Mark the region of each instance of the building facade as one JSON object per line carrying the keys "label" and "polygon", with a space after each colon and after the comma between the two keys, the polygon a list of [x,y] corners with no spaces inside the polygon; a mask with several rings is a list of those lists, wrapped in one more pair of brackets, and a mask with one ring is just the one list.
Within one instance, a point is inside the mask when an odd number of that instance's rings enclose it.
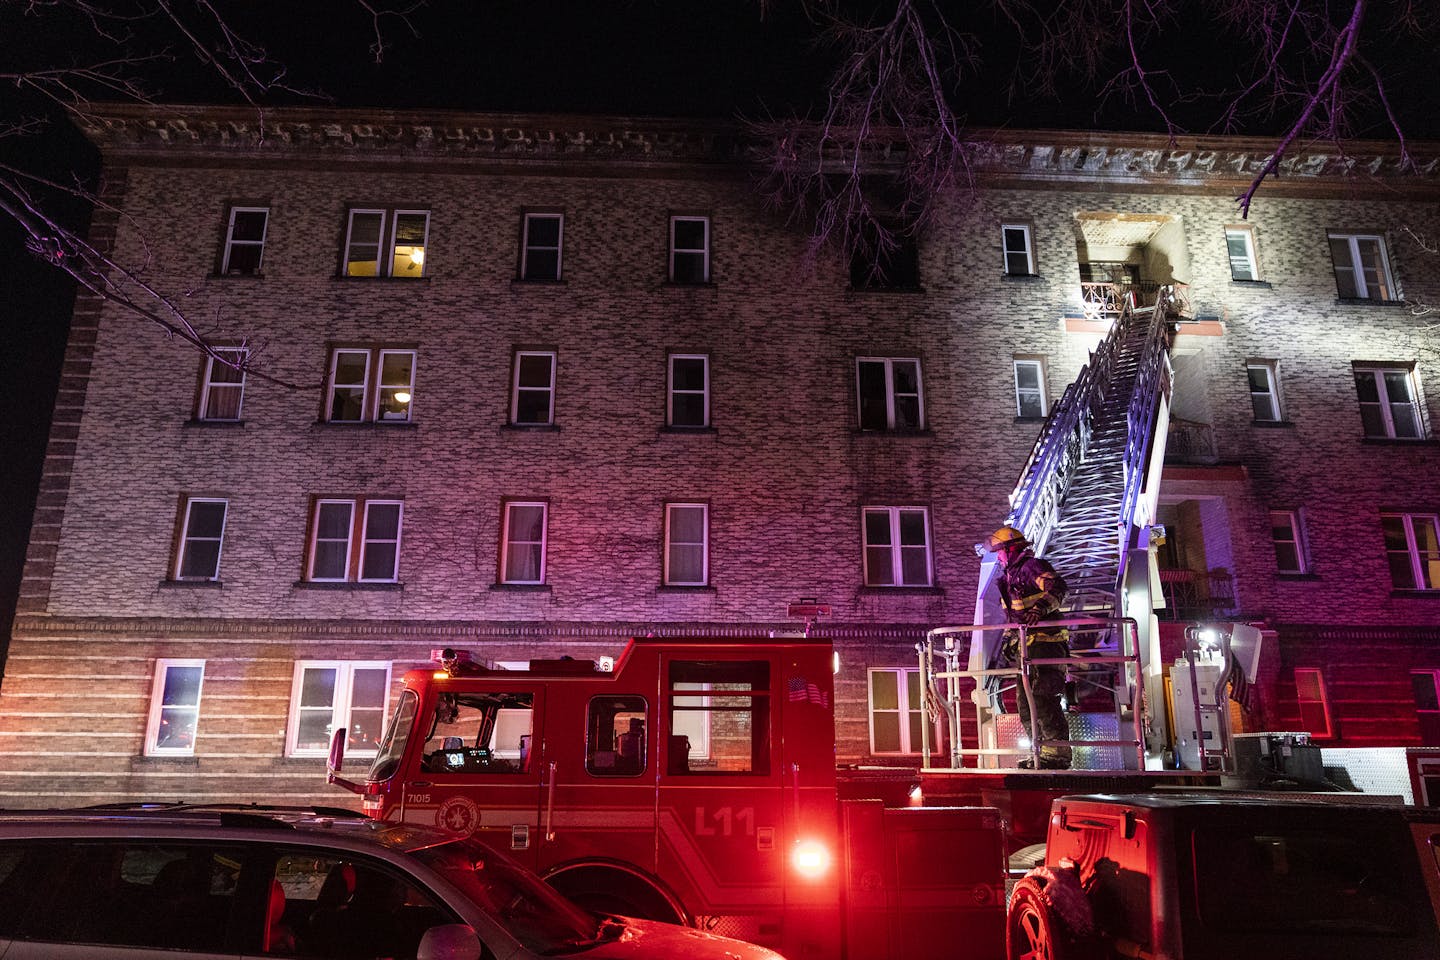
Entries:
{"label": "building facade", "polygon": [[1164,619],[1261,622],[1270,636],[1252,728],[1304,729],[1343,745],[1440,743],[1440,457],[1434,437],[1440,335],[1416,305],[1440,303],[1439,262],[1422,241],[1440,231],[1440,180],[1433,152],[1410,167],[1385,143],[1296,154],[1241,221],[1234,200],[1266,158],[1266,142],[1224,138],[1175,144],[1142,135],[1007,131],[976,148],[977,188],[954,194],[912,253],[881,280],[836,258],[809,258],[805,237],[759,201],[742,134],[725,126],[616,119],[282,110],[111,108],[85,130],[104,155],[104,198],[91,237],[172,299],[219,350],[206,358],[115,306],[81,296],[76,311],[0,703],[0,803],[12,806],[151,798],[336,801],[322,779],[329,730],[349,727],[352,758],[372,749],[400,676],[448,645],[500,666],[540,656],[613,657],[633,634],[756,636],[802,629],[786,608],[809,597],[833,608],[814,628],[836,642],[836,757],[843,764],[917,764],[920,702],[913,647],[929,628],[973,619],[978,563],[971,546],[1006,519],[1009,493],[1046,415],[1107,327],[1105,297],[1181,282],[1189,303],[1173,349],[1174,392],[1162,496]]}

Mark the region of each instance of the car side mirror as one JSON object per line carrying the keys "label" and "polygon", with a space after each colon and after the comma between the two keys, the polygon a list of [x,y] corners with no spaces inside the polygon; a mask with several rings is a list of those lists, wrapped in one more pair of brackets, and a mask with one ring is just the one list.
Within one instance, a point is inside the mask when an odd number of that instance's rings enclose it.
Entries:
{"label": "car side mirror", "polygon": [[484,952],[482,944],[473,928],[466,924],[447,924],[429,928],[422,937],[417,950],[417,960],[480,960]]}

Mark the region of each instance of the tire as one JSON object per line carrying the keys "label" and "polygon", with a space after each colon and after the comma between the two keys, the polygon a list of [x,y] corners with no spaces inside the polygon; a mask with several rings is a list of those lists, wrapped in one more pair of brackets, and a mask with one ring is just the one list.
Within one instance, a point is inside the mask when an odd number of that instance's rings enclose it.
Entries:
{"label": "tire", "polygon": [[1012,894],[1006,920],[1006,960],[1082,960],[1093,953],[1074,938],[1045,899],[1042,885],[1030,876],[1017,882]]}
{"label": "tire", "polygon": [[563,872],[547,878],[549,884],[585,910],[595,913],[625,916],[668,923],[685,924],[685,919],[659,890],[630,875],[605,869],[582,868]]}

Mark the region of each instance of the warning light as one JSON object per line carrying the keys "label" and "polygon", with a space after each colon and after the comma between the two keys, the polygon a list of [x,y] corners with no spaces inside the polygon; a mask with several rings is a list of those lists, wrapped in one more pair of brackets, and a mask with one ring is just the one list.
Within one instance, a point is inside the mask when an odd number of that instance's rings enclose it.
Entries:
{"label": "warning light", "polygon": [[797,842],[792,852],[792,865],[799,874],[808,879],[817,879],[827,873],[831,865],[832,856],[827,846],[817,840],[802,840]]}

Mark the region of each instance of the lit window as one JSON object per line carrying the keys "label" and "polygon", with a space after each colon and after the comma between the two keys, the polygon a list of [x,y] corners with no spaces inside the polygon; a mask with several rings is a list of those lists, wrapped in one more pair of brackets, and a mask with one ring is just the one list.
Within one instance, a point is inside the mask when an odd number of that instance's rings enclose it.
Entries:
{"label": "lit window", "polygon": [[422,278],[425,273],[429,212],[421,210],[352,209],[349,214],[345,253],[344,276],[369,277]]}
{"label": "lit window", "polygon": [[1015,276],[1035,275],[1031,229],[1030,225],[1018,224],[1002,224],[1002,242],[1005,274]]}
{"label": "lit window", "polygon": [[1232,280],[1239,281],[1257,281],[1259,277],[1255,250],[1253,229],[1248,226],[1225,227],[1225,238]]}
{"label": "lit window", "polygon": [[255,275],[260,273],[268,219],[268,207],[233,207],[230,211],[221,270],[221,275]]}
{"label": "lit window", "polygon": [[869,674],[870,753],[875,754],[919,754],[922,749],[923,706],[919,670],[914,668],[871,668]]}
{"label": "lit window", "polygon": [[710,218],[701,216],[671,216],[670,221],[670,243],[669,278],[671,282],[679,284],[704,284],[710,281]]}
{"label": "lit window", "polygon": [[563,215],[558,213],[528,213],[524,215],[520,276],[521,280],[542,280],[555,281],[561,278],[561,257],[563,230]]}
{"label": "lit window", "polygon": [[1017,415],[1022,418],[1039,419],[1048,416],[1048,405],[1045,383],[1043,361],[1036,359],[1017,359],[1013,361],[1014,369],[1017,409]]}
{"label": "lit window", "polygon": [[1294,511],[1271,511],[1270,515],[1271,535],[1276,554],[1278,572],[1285,573],[1302,574],[1307,572],[1308,566],[1299,512]]}
{"label": "lit window", "polygon": [[861,429],[899,432],[922,430],[924,426],[923,402],[919,359],[910,358],[857,358],[857,393],[859,408],[859,424]]}
{"label": "lit window", "polygon": [[543,584],[545,580],[546,545],[548,504],[541,502],[507,501],[504,505],[501,556],[501,582],[507,584]]}
{"label": "lit window", "polygon": [[1254,422],[1280,422],[1282,418],[1278,385],[1278,367],[1273,361],[1255,361],[1247,364],[1247,377]]}
{"label": "lit window", "polygon": [[[396,500],[356,500],[322,499],[316,501],[310,542],[308,580],[318,582],[396,582],[397,576],[404,502]],[[357,515],[362,519],[358,529],[355,522]]]}
{"label": "lit window", "polygon": [[674,586],[695,586],[708,584],[708,507],[704,504],[671,503],[666,505],[665,524],[664,584]]}
{"label": "lit window", "polygon": [[[670,737],[665,747],[665,774],[671,776],[718,774],[769,775],[773,732],[771,728],[771,664],[767,661],[673,661],[668,664],[668,704]],[[829,707],[828,677],[790,677],[791,690],[798,680],[799,697]]]}
{"label": "lit window", "polygon": [[1331,739],[1335,737],[1324,678],[1321,670],[1313,668],[1295,668],[1294,675],[1301,726],[1316,739]]}
{"label": "lit window", "polygon": [[1412,369],[1400,367],[1367,367],[1355,366],[1354,373],[1365,436],[1369,438],[1424,439]]}
{"label": "lit window", "polygon": [[864,557],[864,583],[870,586],[929,586],[932,581],[932,568],[928,535],[928,510],[918,507],[866,507],[863,511]]}
{"label": "lit window", "polygon": [[384,662],[302,661],[295,664],[287,736],[287,756],[322,757],[327,755],[333,732],[338,729],[348,729],[346,755],[372,756],[376,753],[387,705],[390,683],[390,663]]}
{"label": "lit window", "polygon": [[205,660],[162,659],[157,661],[145,743],[145,755],[194,755]]}
{"label": "lit window", "polygon": [[709,427],[709,380],[708,357],[704,355],[672,354],[669,359],[669,377],[670,383],[667,419],[669,425],[677,427]]}
{"label": "lit window", "polygon": [[1440,590],[1440,518],[1433,514],[1398,513],[1380,515],[1392,583],[1396,589]]}
{"label": "lit window", "polygon": [[[445,711],[432,725],[421,748],[423,773],[441,778],[476,774],[495,775],[539,774],[540,764],[532,762],[532,749],[535,694],[531,692],[472,689],[448,696],[454,709]],[[535,741],[537,753],[541,745]]]}
{"label": "lit window", "polygon": [[215,348],[204,360],[197,420],[235,422],[240,421],[246,375],[243,367],[248,359],[248,351],[236,348]]}
{"label": "lit window", "polygon": [[223,499],[191,498],[186,501],[175,574],[176,580],[218,581],[227,507],[227,501]]}
{"label": "lit window", "polygon": [[415,350],[376,348],[339,348],[331,353],[328,389],[327,420],[333,423],[371,422],[399,423],[410,422],[413,401],[416,354]]}
{"label": "lit window", "polygon": [[1384,238],[1377,235],[1330,233],[1328,237],[1339,297],[1343,299],[1362,299],[1389,301],[1400,299],[1394,286]]}
{"label": "lit window", "polygon": [[515,425],[549,425],[554,423],[554,408],[556,353],[548,351],[518,351],[515,358],[511,413],[511,422]]}

